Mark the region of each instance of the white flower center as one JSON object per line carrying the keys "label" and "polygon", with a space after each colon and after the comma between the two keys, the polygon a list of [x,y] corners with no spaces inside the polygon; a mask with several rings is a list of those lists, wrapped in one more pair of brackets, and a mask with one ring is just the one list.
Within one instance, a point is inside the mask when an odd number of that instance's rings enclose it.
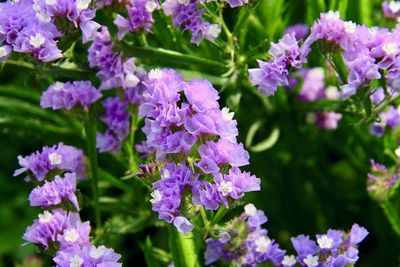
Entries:
{"label": "white flower center", "polygon": [[42,46],[45,42],[45,40],[44,36],[40,33],[36,33],[34,36],[30,36],[29,42],[33,47],[38,48]]}
{"label": "white flower center", "polygon": [[48,5],[52,6],[56,4],[57,2],[57,0],[45,0],[46,5]]}
{"label": "white flower center", "polygon": [[317,242],[320,247],[320,248],[325,249],[330,249],[332,246],[333,240],[326,235],[325,235],[321,236],[321,237],[317,239]]}
{"label": "white flower center", "polygon": [[325,91],[326,97],[329,99],[335,99],[339,98],[340,94],[338,90],[335,86],[328,86]]}
{"label": "white flower center", "polygon": [[78,10],[83,10],[88,8],[91,1],[92,0],[77,0],[76,5]]}
{"label": "white flower center", "polygon": [[350,21],[347,21],[345,22],[344,23],[345,32],[347,33],[355,33],[356,29],[356,25],[355,23]]}
{"label": "white flower center", "polygon": [[164,170],[161,176],[162,179],[169,178],[170,177],[170,173],[168,169],[164,169]]}
{"label": "white flower center", "polygon": [[224,119],[229,121],[233,119],[234,113],[235,112],[230,112],[229,108],[225,107],[223,108],[222,109],[222,115]]}
{"label": "white flower center", "polygon": [[208,34],[213,37],[215,38],[218,37],[221,31],[221,29],[220,25],[216,24],[211,24],[208,29]]}
{"label": "white flower center", "polygon": [[149,76],[150,79],[161,79],[163,76],[163,72],[159,69],[155,69],[150,71],[148,76]]}
{"label": "white flower center", "polygon": [[318,264],[318,258],[319,260],[318,256],[307,255],[307,256],[303,261],[307,266],[308,267],[316,267]]}
{"label": "white flower center", "polygon": [[65,83],[59,82],[55,82],[52,86],[52,90],[57,91],[61,90],[63,88],[64,84]]}
{"label": "white flower center", "polygon": [[400,158],[400,145],[395,151],[396,156]]}
{"label": "white flower center", "polygon": [[245,213],[246,215],[251,216],[255,216],[257,212],[257,211],[256,207],[252,204],[248,204],[244,207]]}
{"label": "white flower center", "polygon": [[62,163],[62,156],[59,154],[55,152],[48,154],[48,157],[51,165],[58,165]]}
{"label": "white flower center", "polygon": [[286,255],[283,260],[282,263],[285,266],[290,267],[296,264],[297,261],[296,260],[294,255]]}
{"label": "white flower center", "polygon": [[270,239],[263,236],[262,236],[255,240],[256,248],[255,247],[256,252],[263,253],[265,253],[266,252],[268,248],[271,243],[271,241]]}
{"label": "white flower center", "polygon": [[78,232],[74,229],[68,229],[70,230],[66,230],[64,234],[64,239],[69,242],[72,243],[76,242],[79,238],[79,236]]}
{"label": "white flower center", "polygon": [[233,186],[231,182],[230,181],[226,182],[222,181],[219,185],[218,187],[218,191],[222,193],[223,196],[226,196],[233,191]]}
{"label": "white flower center", "polygon": [[331,20],[335,20],[340,19],[340,15],[339,11],[328,11],[330,12],[326,13],[326,19]]}
{"label": "white flower center", "polygon": [[157,4],[153,1],[148,1],[145,6],[145,7],[148,12],[152,12],[157,8]]}
{"label": "white flower center", "polygon": [[104,252],[104,247],[102,246],[98,247],[99,248],[92,247],[89,254],[91,258],[96,259],[98,259],[104,255],[105,251]]}
{"label": "white flower center", "polygon": [[36,16],[41,22],[48,23],[51,21],[51,17],[45,12],[42,10],[37,10],[36,12]]}
{"label": "white flower center", "polygon": [[181,4],[186,5],[188,2],[188,0],[178,0],[178,3]]}
{"label": "white flower center", "polygon": [[73,267],[81,267],[83,263],[83,259],[77,255],[76,255],[71,258],[70,259],[70,265],[68,266]]}
{"label": "white flower center", "polygon": [[382,47],[382,49],[386,54],[390,55],[393,55],[397,53],[398,49],[397,48],[397,44],[394,42],[390,42],[386,44],[385,43]]}
{"label": "white flower center", "polygon": [[50,212],[46,210],[43,214],[39,214],[38,216],[39,218],[39,222],[43,224],[46,223],[50,222],[52,220],[53,216]]}
{"label": "white flower center", "polygon": [[162,196],[159,190],[155,190],[150,194],[152,198],[150,201],[150,202],[154,204],[155,203],[159,202],[161,200]]}
{"label": "white flower center", "polygon": [[3,46],[4,47],[0,47],[0,58],[6,56],[7,52],[5,47]]}
{"label": "white flower center", "polygon": [[389,4],[389,8],[393,13],[397,13],[400,9],[400,2],[398,1],[391,1]]}

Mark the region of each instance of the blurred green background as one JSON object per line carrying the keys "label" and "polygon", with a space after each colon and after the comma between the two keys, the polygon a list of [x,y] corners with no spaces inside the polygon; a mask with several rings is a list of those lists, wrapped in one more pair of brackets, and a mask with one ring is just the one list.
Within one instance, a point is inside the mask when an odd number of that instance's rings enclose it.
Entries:
{"label": "blurred green background", "polygon": [[[271,238],[275,238],[286,249],[292,250],[289,237],[302,233],[312,235],[323,232],[330,228],[349,229],[355,222],[367,228],[371,233],[361,245],[359,266],[400,266],[400,239],[392,230],[379,206],[366,193],[366,175],[370,169],[369,160],[373,158],[382,163],[393,164],[384,154],[386,138],[380,139],[369,135],[368,126],[360,123],[350,116],[345,116],[336,131],[319,130],[306,122],[307,112],[293,94],[288,94],[281,90],[270,100],[271,108],[266,109],[261,98],[239,80],[247,78],[243,72],[238,74],[239,79],[227,84],[217,78],[221,76],[220,70],[171,62],[155,57],[145,56],[138,61],[148,66],[167,66],[193,71],[184,75],[188,77],[201,73],[212,80],[218,89],[223,89],[221,105],[227,105],[235,111],[238,122],[241,142],[244,142],[248,131],[255,121],[263,124],[252,143],[263,141],[274,129],[279,129],[280,134],[276,144],[268,150],[258,153],[251,153],[251,163],[247,169],[262,179],[262,192],[248,194],[248,199],[267,214],[269,221],[265,226]],[[13,266],[35,252],[33,245],[22,246],[22,233],[37,215],[39,209],[29,208],[28,197],[31,187],[19,177],[13,177],[13,172],[17,167],[17,156],[30,154],[43,146],[62,142],[84,148],[82,133],[70,125],[74,125],[63,112],[40,111],[39,104],[40,93],[55,79],[84,79],[86,74],[72,76],[67,73],[43,72],[9,64],[4,64],[0,74],[0,266]],[[311,23],[322,11],[336,5],[346,12],[341,17],[369,25],[383,25],[380,7],[381,1],[363,0],[335,1],[313,0],[266,0],[261,2],[254,14],[259,20],[250,19],[239,34],[242,52],[253,50],[261,55],[268,48],[268,44],[257,47],[265,38],[276,41],[280,37],[286,26],[301,22]],[[139,185],[129,181],[132,187],[139,187],[133,196],[121,198],[121,190],[108,188],[103,190],[121,202],[120,209],[134,217],[143,216],[146,224],[121,233],[110,234],[107,243],[114,245],[114,249],[123,255],[124,266],[143,266],[144,260],[140,247],[147,235],[152,238],[154,246],[166,248],[166,231],[155,224],[155,216],[134,211],[138,206],[147,199],[140,191]],[[198,48],[188,43],[188,34],[181,36],[178,31],[172,31],[175,35],[165,33],[170,31],[163,22],[165,18],[159,14],[154,31],[158,37],[147,37],[150,45],[197,55],[219,61],[225,60],[227,56],[218,52],[206,41]],[[125,170],[123,165],[109,155],[100,155],[100,166],[113,174],[122,176]],[[84,52],[87,46],[77,46],[74,60],[82,64],[86,64]],[[238,10],[228,10],[224,13],[228,26],[233,26]],[[319,65],[323,59],[316,52],[311,55],[310,65]],[[83,197],[90,190],[84,181],[79,187]],[[83,207],[83,219],[89,219],[90,213]],[[99,14],[101,21],[108,22],[107,14]],[[255,61],[247,63],[255,67]]]}

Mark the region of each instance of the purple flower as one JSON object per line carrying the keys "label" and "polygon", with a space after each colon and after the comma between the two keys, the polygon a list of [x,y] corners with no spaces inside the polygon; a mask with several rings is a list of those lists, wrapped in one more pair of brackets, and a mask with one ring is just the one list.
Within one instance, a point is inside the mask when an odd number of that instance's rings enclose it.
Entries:
{"label": "purple flower", "polygon": [[0,46],[0,62],[2,62],[6,60],[12,51],[12,47],[9,45],[2,45],[4,46]]}
{"label": "purple flower", "polygon": [[205,265],[208,265],[215,262],[224,255],[224,253],[223,248],[224,250],[223,244],[218,240],[212,239],[210,238],[206,240],[206,243],[207,247],[205,253]]}
{"label": "purple flower", "polygon": [[81,247],[72,247],[65,249],[59,250],[55,257],[53,259],[56,264],[60,267],[81,266],[86,266],[109,267],[121,267],[122,263],[118,263],[121,257],[120,255],[114,252],[115,251],[104,246],[95,247],[93,244],[89,244]]}
{"label": "purple flower", "polygon": [[38,219],[35,219],[33,224],[27,228],[23,236],[23,239],[28,242],[36,244],[43,245],[47,251],[51,242],[56,242],[59,234],[61,234],[66,227],[67,223],[67,212],[60,209],[58,209],[51,212],[45,210],[43,214],[39,214]]}
{"label": "purple flower", "polygon": [[304,81],[299,94],[300,99],[304,101],[315,101],[321,99],[325,97],[325,89],[324,91],[325,83],[325,77],[323,68],[313,68],[308,70],[300,72],[300,75],[303,76]]}
{"label": "purple flower", "polygon": [[309,236],[302,235],[298,235],[300,236],[290,238],[294,248],[299,256],[300,260],[298,261],[302,261],[307,255],[314,255],[320,252],[320,248],[317,245],[313,240],[310,240]]}
{"label": "purple flower", "polygon": [[199,45],[204,38],[208,39],[213,40],[219,35],[221,30],[219,25],[215,24],[211,24],[204,20],[202,16],[204,12],[204,8],[200,9],[198,7],[201,1],[195,0],[189,0],[184,2],[177,0],[166,0],[161,6],[165,14],[173,17],[173,23],[175,27],[180,28],[184,31],[190,31],[192,34],[191,42]]}
{"label": "purple flower", "polygon": [[195,79],[186,83],[184,90],[185,96],[192,108],[196,112],[202,112],[206,110],[216,109],[220,108],[218,102],[219,96],[217,91],[212,85],[209,81],[200,79]]}
{"label": "purple flower", "polygon": [[105,110],[105,114],[100,119],[106,124],[108,129],[105,134],[98,133],[99,139],[97,143],[97,147],[99,148],[100,152],[110,151],[117,152],[121,148],[123,140],[126,138],[129,133],[130,123],[130,113],[128,113],[128,103],[122,101],[118,96],[108,98],[104,101],[103,106]]}
{"label": "purple flower", "polygon": [[43,185],[34,189],[29,196],[30,206],[37,206],[46,207],[60,204],[61,203],[66,200],[69,200],[74,206],[79,211],[79,207],[77,199],[75,195],[76,187],[76,177],[75,173],[65,173],[63,179],[59,176],[55,176],[54,180],[50,182],[46,180]]}
{"label": "purple flower", "polygon": [[78,247],[90,244],[89,240],[90,230],[90,224],[88,221],[82,222],[80,218],[78,213],[69,213],[68,216],[65,229],[64,228],[63,233],[58,235],[57,240],[60,244],[60,249],[66,249],[72,247]]}
{"label": "purple flower", "polygon": [[333,129],[337,129],[338,125],[338,123],[342,118],[342,114],[333,112],[316,112],[315,115],[315,123],[319,128],[324,129],[332,130]]}
{"label": "purple flower", "polygon": [[358,245],[361,241],[365,239],[369,232],[363,227],[361,227],[357,224],[354,224],[351,229],[349,236],[350,242],[351,245],[354,246]]}
{"label": "purple flower", "polygon": [[294,33],[295,35],[296,40],[305,39],[309,32],[309,26],[304,24],[297,24],[287,27],[284,33],[285,34],[287,34]]}
{"label": "purple flower", "polygon": [[253,228],[257,228],[268,221],[268,218],[267,218],[262,210],[257,210],[253,204],[247,204],[244,208],[245,212],[246,213],[244,213],[248,220],[248,223],[249,227]]}
{"label": "purple flower", "polygon": [[179,216],[177,218],[176,216],[173,222],[173,224],[178,230],[178,231],[184,235],[187,235],[187,233],[192,231],[194,227],[193,226],[185,217]]}
{"label": "purple flower", "polygon": [[83,151],[71,146],[64,145],[63,143],[60,143],[51,147],[43,147],[41,152],[38,151],[30,155],[25,157],[19,156],[18,159],[19,163],[22,168],[15,171],[14,176],[16,176],[27,171],[31,172],[38,181],[43,181],[48,172],[52,170],[63,170],[71,172],[75,172],[78,178],[81,179],[85,176],[85,171],[84,158]]}
{"label": "purple flower", "polygon": [[345,28],[344,21],[340,19],[340,13],[337,11],[330,11],[326,13],[322,13],[319,20],[313,25],[311,29],[311,33],[312,39],[317,40],[322,40],[330,42],[334,44],[339,45],[346,33]]}
{"label": "purple flower", "polygon": [[127,19],[122,16],[118,14],[115,20],[114,19],[114,23],[118,28],[118,39],[122,39],[128,32],[136,32],[143,29],[151,33],[151,30],[154,20],[152,16],[152,12],[159,9],[159,5],[157,1],[153,0],[131,0],[130,4],[126,5],[126,10],[127,8],[129,18]]}
{"label": "purple flower", "polygon": [[87,110],[92,103],[101,98],[102,94],[94,87],[90,81],[74,81],[65,83],[57,82],[49,86],[49,88],[42,94],[41,101],[41,107],[46,108],[51,108],[54,110],[61,109],[66,108],[64,109],[70,110],[76,106],[80,106]]}
{"label": "purple flower", "polygon": [[231,8],[240,7],[238,6],[243,6],[243,5],[248,3],[248,0],[223,0],[229,4]]}

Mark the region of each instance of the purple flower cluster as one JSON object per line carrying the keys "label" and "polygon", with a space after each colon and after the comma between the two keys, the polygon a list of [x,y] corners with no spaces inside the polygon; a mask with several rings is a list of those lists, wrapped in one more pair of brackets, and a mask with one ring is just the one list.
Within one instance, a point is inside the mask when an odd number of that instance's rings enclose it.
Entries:
{"label": "purple flower cluster", "polygon": [[120,149],[123,141],[129,133],[130,125],[130,113],[128,113],[128,103],[120,99],[121,98],[117,96],[108,98],[104,101],[103,106],[105,110],[105,114],[100,118],[107,126],[108,130],[104,133],[97,133],[97,146],[101,152],[111,151],[115,152]]}
{"label": "purple flower cluster", "polygon": [[[27,243],[32,243],[47,251],[51,255],[55,255],[54,260],[58,267],[71,266],[122,266],[118,261],[120,256],[113,251],[102,246],[98,248],[94,247],[90,242],[90,232],[91,228],[89,222],[82,222],[78,213],[71,211],[74,210],[79,211],[79,206],[76,195],[76,173],[73,171],[78,171],[83,175],[83,152],[70,146],[64,146],[62,143],[57,146],[51,147],[44,147],[41,153],[37,152],[24,158],[19,157],[20,164],[25,168],[16,171],[16,175],[29,170],[36,176],[36,180],[39,185],[33,189],[29,197],[31,206],[41,206],[44,210],[25,231],[23,238]],[[54,175],[57,173],[62,173],[62,171],[72,171],[59,175]],[[59,171],[49,173],[51,171]]]}
{"label": "purple flower cluster", "polygon": [[249,0],[223,0],[226,2],[230,5],[231,8],[239,7],[245,5],[243,4],[248,4]]}
{"label": "purple flower cluster", "polygon": [[65,109],[70,110],[75,107],[79,106],[87,110],[90,105],[100,98],[101,98],[102,94],[94,87],[90,81],[75,81],[65,83],[57,82],[49,86],[49,87],[42,95],[40,104],[42,108],[51,108],[54,110],[61,109]]}
{"label": "purple flower cluster", "polygon": [[136,70],[142,75],[142,70],[137,68],[134,57],[126,60],[123,60],[121,52],[114,52],[114,43],[107,27],[102,26],[100,32],[97,32],[93,42],[89,48],[88,53],[89,66],[93,68],[95,67],[99,68],[97,75],[101,82],[99,89],[104,90],[114,88],[134,88],[139,85],[140,80],[136,74]]}
{"label": "purple flower cluster", "polygon": [[396,166],[395,170],[388,169],[387,167],[381,164],[377,163],[373,160],[371,160],[371,173],[368,173],[368,185],[367,189],[371,196],[378,200],[384,200],[388,198],[392,192],[392,189],[397,185],[400,175],[400,171]]}
{"label": "purple flower cluster", "polygon": [[400,122],[400,108],[396,108],[393,106],[389,106],[388,109],[380,113],[379,112],[378,118],[379,116],[379,122],[374,122],[370,127],[370,132],[371,134],[379,137],[383,136],[385,129],[395,129],[399,126]]}
{"label": "purple flower cluster", "polygon": [[268,221],[263,211],[257,210],[253,204],[247,204],[245,207],[245,212],[240,216],[227,223],[219,229],[218,239],[210,238],[206,239],[207,248],[205,254],[205,264],[208,265],[213,263],[222,258],[226,262],[230,262],[234,265],[243,266],[256,266],[262,263],[269,262],[276,266],[280,266],[284,256],[285,252],[279,248],[279,245],[273,240],[269,238],[267,230],[261,228],[261,225]]}
{"label": "purple flower cluster", "polygon": [[52,61],[62,57],[62,53],[57,47],[56,42],[54,39],[62,35],[50,21],[43,20],[34,12],[32,1],[28,0],[22,0],[20,1],[8,1],[4,3],[0,3],[0,60],[5,60],[12,50],[21,53],[31,53],[33,57],[44,62]]}
{"label": "purple flower cluster", "polygon": [[293,266],[316,267],[320,266],[343,267],[356,264],[358,257],[358,251],[357,247],[362,240],[368,235],[368,231],[364,228],[356,224],[353,225],[349,233],[329,229],[326,234],[316,236],[316,242],[311,240],[309,236],[301,235],[291,238],[292,243],[297,255],[287,255],[285,251],[280,249],[278,244],[277,244],[267,236],[267,231],[260,226],[268,220],[262,211],[256,209],[252,203],[245,206],[245,212],[240,216],[228,222],[222,227],[218,228],[219,235],[214,238],[210,238],[206,240],[207,246],[205,257],[207,265],[217,261],[221,258],[226,262],[231,262],[235,265],[241,265],[256,266],[262,263],[269,262],[274,266],[284,266],[289,267]]}
{"label": "purple flower cluster", "polygon": [[[96,13],[96,9],[89,9],[90,4],[92,0],[33,0],[32,7],[36,14],[39,19],[44,22],[49,22],[53,23],[57,25],[60,20],[66,19],[71,22],[72,22],[75,27],[79,27],[82,32],[82,39],[83,43],[93,40],[95,32],[100,28],[100,24],[94,21],[93,20]],[[64,31],[66,29],[61,29]]]}
{"label": "purple flower cluster", "polygon": [[[191,42],[199,45],[201,41],[205,38],[210,40],[214,40],[220,33],[221,29],[218,24],[211,24],[203,19],[204,8],[199,8],[201,0],[166,0],[161,6],[166,16],[172,16],[174,27],[180,28],[184,31],[190,31],[192,34]],[[237,6],[241,3],[246,1],[236,0],[229,0],[228,2],[233,6]]]}
{"label": "purple flower cluster", "polygon": [[149,79],[144,82],[147,88],[143,95],[144,103],[139,106],[139,116],[145,117],[145,125],[142,130],[146,135],[147,139],[144,145],[147,151],[155,151],[156,160],[166,163],[165,168],[160,170],[161,179],[153,184],[152,203],[153,209],[159,213],[160,218],[174,224],[181,232],[185,233],[194,226],[180,215],[187,211],[182,211],[182,202],[191,194],[193,204],[203,206],[207,209],[216,210],[222,205],[228,207],[231,201],[239,200],[247,192],[260,190],[260,180],[246,172],[242,172],[238,167],[249,164],[249,155],[242,145],[235,142],[238,132],[233,115],[227,108],[220,109],[218,102],[218,93],[207,80],[196,79],[187,82],[176,72],[172,70],[154,70],[149,73]]}
{"label": "purple flower cluster", "polygon": [[49,172],[54,171],[67,171],[76,173],[79,180],[85,177],[85,168],[83,151],[74,147],[60,143],[51,147],[43,147],[41,152],[38,151],[30,155],[24,157],[20,156],[18,158],[19,164],[21,168],[15,171],[14,176],[20,175],[25,172],[28,172],[27,180],[36,180],[40,182],[45,179]]}
{"label": "purple flower cluster", "polygon": [[126,18],[118,14],[115,20],[114,19],[114,23],[118,28],[118,39],[122,39],[127,33],[132,32],[137,32],[142,29],[151,32],[151,30],[154,20],[152,16],[152,12],[160,8],[159,4],[157,0],[132,0],[128,5],[127,3],[126,8],[129,18]]}
{"label": "purple flower cluster", "polygon": [[306,61],[306,57],[310,49],[309,48],[307,43],[304,43],[302,47],[299,47],[298,41],[296,40],[295,33],[291,32],[292,33],[285,34],[281,40],[277,43],[272,43],[269,53],[273,58],[273,60],[269,62],[258,60],[259,68],[249,69],[249,79],[253,86],[258,86],[262,94],[269,96],[274,94],[278,86],[289,86],[289,69],[292,67],[297,68],[301,68]]}

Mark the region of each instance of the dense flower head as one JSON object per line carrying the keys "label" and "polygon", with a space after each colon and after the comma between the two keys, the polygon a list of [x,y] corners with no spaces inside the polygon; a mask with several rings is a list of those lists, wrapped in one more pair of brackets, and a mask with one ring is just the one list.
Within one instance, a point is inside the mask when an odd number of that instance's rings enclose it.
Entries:
{"label": "dense flower head", "polygon": [[87,110],[91,104],[101,98],[102,94],[94,87],[90,81],[75,81],[73,82],[67,82],[65,83],[57,82],[49,86],[47,90],[42,94],[41,101],[41,107],[46,108],[51,108],[54,110],[61,109],[65,109],[70,110],[75,107],[79,106]]}
{"label": "dense flower head", "polygon": [[89,242],[90,227],[89,222],[81,222],[79,214],[70,212],[60,209],[55,209],[50,212],[46,210],[35,219],[33,224],[27,228],[23,236],[23,239],[28,242],[43,246],[46,250],[50,247],[55,248],[59,245],[63,248],[76,247],[90,243]]}
{"label": "dense flower head", "polygon": [[[0,46],[2,41],[8,48],[12,48],[14,51],[22,53],[31,53],[33,57],[44,62],[53,61],[62,57],[62,53],[57,47],[55,39],[61,35],[61,34],[54,25],[48,21],[41,20],[36,15],[31,1],[27,0],[23,0],[19,1],[9,1],[4,3],[0,3]],[[0,55],[0,59],[5,58],[5,54],[3,50],[4,55]],[[10,50],[5,51],[9,54]]]}
{"label": "dense flower head", "polygon": [[[219,24],[211,24],[203,19],[204,8],[198,8],[201,1],[197,0],[179,1],[181,0],[166,0],[161,6],[164,12],[168,16],[172,16],[174,26],[180,28],[184,31],[190,31],[192,34],[191,42],[199,45],[204,38],[208,39],[213,40],[219,35],[221,30]],[[236,1],[228,1],[235,5]]]}
{"label": "dense flower head", "polygon": [[48,173],[53,170],[60,170],[64,171],[75,172],[77,177],[81,179],[85,177],[85,168],[83,151],[72,146],[65,145],[60,143],[51,147],[44,146],[41,151],[36,151],[36,152],[24,157],[20,156],[18,158],[19,164],[22,168],[15,170],[14,177],[28,171],[28,180],[33,179],[39,181],[43,181]]}
{"label": "dense flower head", "polygon": [[397,167],[393,170],[389,169],[385,166],[381,164],[377,163],[373,160],[370,161],[371,167],[371,173],[368,173],[368,185],[367,189],[372,197],[378,200],[384,200],[388,198],[392,194],[392,190],[397,184],[399,180],[399,175],[400,175],[399,171]]}
{"label": "dense flower head", "polygon": [[119,99],[121,98],[117,96],[108,98],[104,101],[103,106],[105,110],[105,114],[99,118],[106,124],[107,128],[106,133],[97,133],[97,146],[101,152],[111,151],[115,152],[120,149],[123,141],[129,133],[130,123],[129,119],[131,114],[128,111],[128,104],[126,101]]}
{"label": "dense flower head", "polygon": [[213,263],[222,258],[226,262],[231,262],[235,265],[256,266],[261,263],[266,262],[270,262],[277,266],[279,266],[284,256],[285,252],[279,248],[275,241],[269,238],[266,230],[261,228],[261,225],[268,221],[263,211],[257,210],[253,204],[247,204],[245,207],[245,212],[238,217],[228,222],[218,230],[219,233],[218,238],[209,238],[206,240],[207,248],[205,254],[205,264],[208,265]]}
{"label": "dense flower head", "polygon": [[118,39],[122,39],[128,32],[137,32],[140,30],[144,30],[150,32],[153,24],[154,20],[152,16],[152,12],[160,8],[159,4],[157,0],[131,0],[130,4],[126,5],[126,9],[128,14],[128,19],[118,14],[115,20],[114,19],[114,23],[118,28]]}
{"label": "dense flower head", "polygon": [[190,223],[182,214],[182,201],[186,201],[188,193],[192,198],[192,202],[196,205],[202,205],[207,209],[216,210],[221,205],[229,207],[231,203],[243,197],[246,192],[260,190],[260,180],[250,173],[242,172],[238,167],[249,164],[249,155],[242,145],[237,143],[236,139],[238,132],[233,115],[227,108],[220,109],[218,93],[207,80],[195,79],[191,81],[186,81],[176,72],[172,70],[154,70],[149,72],[148,79],[144,82],[146,89],[143,94],[144,103],[139,106],[139,116],[145,117],[145,125],[142,129],[147,138],[142,146],[147,151],[155,151],[156,160],[166,163],[165,167],[159,170],[161,179],[153,183],[152,202],[153,209],[158,213],[160,218],[175,225],[181,232],[186,233],[193,228]]}
{"label": "dense flower head", "polygon": [[99,246],[97,247],[91,244],[88,244],[80,247],[72,247],[65,249],[59,250],[55,257],[53,259],[57,266],[58,267],[84,266],[87,267],[121,267],[122,263],[118,263],[121,257],[120,255],[116,253],[111,249],[104,246]]}
{"label": "dense flower head", "polygon": [[54,181],[47,181],[41,186],[34,188],[30,195],[29,199],[31,206],[36,206],[45,207],[58,205],[62,203],[63,201],[68,200],[72,203],[77,210],[79,210],[78,202],[75,194],[76,188],[76,177],[75,173],[65,173],[63,178],[59,176],[55,176]]}
{"label": "dense flower head", "polygon": [[268,53],[273,57],[272,61],[265,62],[265,61],[258,60],[259,68],[249,69],[249,78],[252,85],[258,86],[262,94],[268,96],[273,95],[279,86],[289,86],[289,69],[292,67],[297,68],[301,68],[306,61],[306,57],[309,51],[309,48],[307,44],[303,44],[303,46],[299,48],[298,42],[295,37],[295,33],[291,32],[284,35],[282,39],[277,43],[272,43]]}

